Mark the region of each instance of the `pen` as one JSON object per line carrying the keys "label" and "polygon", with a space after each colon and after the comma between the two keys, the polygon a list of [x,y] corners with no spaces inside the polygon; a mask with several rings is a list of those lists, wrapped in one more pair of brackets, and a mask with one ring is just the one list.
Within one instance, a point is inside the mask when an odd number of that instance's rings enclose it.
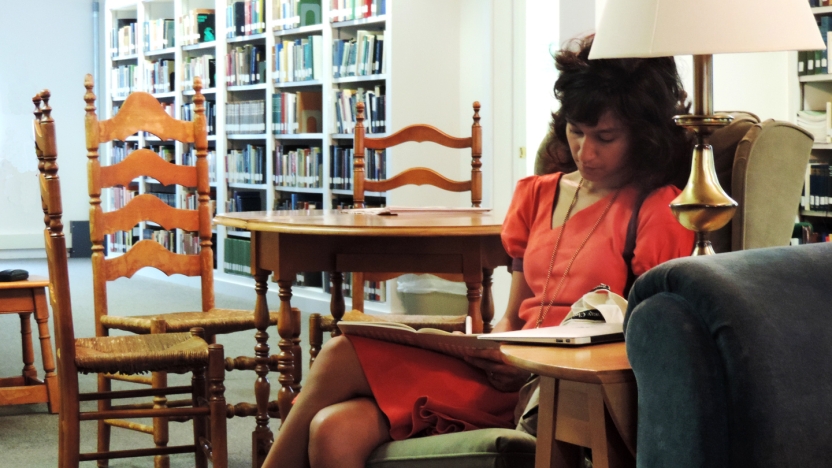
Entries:
{"label": "pen", "polygon": [[465,321],[465,334],[468,335],[472,334],[472,320],[470,316],[466,316]]}

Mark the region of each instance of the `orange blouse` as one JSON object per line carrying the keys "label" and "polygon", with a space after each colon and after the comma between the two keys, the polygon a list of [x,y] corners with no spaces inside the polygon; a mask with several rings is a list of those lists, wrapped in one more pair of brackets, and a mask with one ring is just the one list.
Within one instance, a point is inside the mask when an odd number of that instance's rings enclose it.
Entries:
{"label": "orange blouse", "polygon": [[[518,182],[502,231],[503,246],[512,258],[523,258],[524,277],[535,296],[523,301],[518,315],[525,323],[524,328],[534,328],[541,308],[541,301],[553,248],[562,226],[552,229],[552,218],[557,195],[557,189],[562,173],[526,177]],[[627,279],[627,267],[623,257],[627,231],[638,190],[626,186],[620,194],[576,258],[565,280],[561,292],[547,313],[542,327],[558,325],[569,311],[570,306],[584,294],[602,283],[609,285],[612,291],[622,295]],[[645,199],[639,213],[636,245],[632,264],[633,272],[638,276],[664,261],[689,255],[693,250],[694,233],[681,226],[671,213],[668,205],[680,191],[675,187],[667,186],[656,190]],[[573,214],[568,221],[552,270],[545,300],[548,304],[572,256],[610,201],[611,194],[592,205]]]}

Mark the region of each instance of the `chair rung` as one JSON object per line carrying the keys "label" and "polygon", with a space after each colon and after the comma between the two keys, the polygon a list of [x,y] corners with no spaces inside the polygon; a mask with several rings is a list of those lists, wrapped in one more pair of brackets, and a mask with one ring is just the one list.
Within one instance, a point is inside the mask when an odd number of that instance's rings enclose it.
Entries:
{"label": "chair rung", "polygon": [[141,432],[153,435],[153,428],[152,426],[119,419],[108,419],[103,422],[110,426],[115,427]]}
{"label": "chair rung", "polygon": [[84,393],[79,395],[79,401],[87,401],[128,398],[176,394],[191,393],[194,389],[190,386],[178,386],[174,387],[156,388],[105,392]]}
{"label": "chair rung", "polygon": [[149,385],[152,385],[152,381],[150,376],[136,375],[114,374],[104,374],[104,377],[114,380],[130,382]]}
{"label": "chair rung", "polygon": [[178,446],[154,448],[114,451],[94,453],[83,453],[79,455],[79,461],[86,461],[137,457],[142,456],[165,455],[194,452],[198,449],[196,445],[185,445],[183,446]]}
{"label": "chair rung", "polygon": [[[140,409],[144,410],[147,409],[151,409],[154,407],[154,403],[150,402],[142,403],[120,405],[116,405],[111,407],[111,409],[116,410]],[[190,399],[184,399],[180,400],[169,400],[165,405],[170,408],[179,407],[189,407],[193,406],[193,401]]]}
{"label": "chair rung", "polygon": [[86,412],[80,413],[79,418],[82,421],[110,419],[138,418],[155,417],[171,417],[197,415],[210,415],[210,407],[199,407],[197,408],[166,408],[143,410],[109,410],[94,412]]}
{"label": "chair rung", "polygon": [[[248,417],[257,415],[257,404],[243,402],[232,405],[227,405],[227,418],[240,417]],[[269,417],[275,419],[280,418],[279,408],[276,400],[268,402],[268,411]]]}

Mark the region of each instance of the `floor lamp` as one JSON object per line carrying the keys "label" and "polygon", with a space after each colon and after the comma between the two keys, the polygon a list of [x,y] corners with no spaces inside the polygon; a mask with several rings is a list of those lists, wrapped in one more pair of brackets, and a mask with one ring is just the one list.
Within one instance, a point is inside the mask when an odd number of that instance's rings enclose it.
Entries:
{"label": "floor lamp", "polygon": [[692,114],[673,117],[676,124],[691,129],[696,135],[691,172],[686,186],[670,206],[680,224],[697,233],[693,256],[714,254],[707,234],[724,226],[733,216],[738,204],[720,188],[714,169],[712,149],[707,139],[713,131],[730,123],[731,117],[713,113],[713,54],[728,53],[806,50],[818,50],[826,48],[807,0],[607,0],[589,55],[591,59],[693,55],[694,79]]}

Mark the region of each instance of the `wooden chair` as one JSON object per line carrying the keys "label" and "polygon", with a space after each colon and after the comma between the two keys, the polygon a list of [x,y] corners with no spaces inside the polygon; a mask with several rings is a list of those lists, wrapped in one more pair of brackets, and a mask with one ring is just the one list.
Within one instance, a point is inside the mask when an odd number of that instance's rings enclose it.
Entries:
{"label": "wooden chair", "polygon": [[[276,360],[270,359],[266,328],[277,323],[277,313],[271,314],[269,323],[256,323],[253,311],[217,309],[214,305],[213,273],[212,220],[207,153],[207,130],[201,80],[196,79],[194,85],[195,119],[191,122],[177,120],[166,114],[157,100],[148,93],[136,92],[130,95],[113,118],[101,121],[96,116],[92,76],[86,75],[86,115],[85,119],[88,166],[96,335],[104,337],[112,329],[144,334],[178,333],[197,326],[203,328],[208,342],[213,343],[217,334],[257,329],[256,358],[240,357],[227,360],[226,370],[243,369],[255,370],[259,377],[256,385],[263,386],[269,369],[276,370]],[[201,277],[202,311],[193,312],[157,313],[151,315],[115,316],[108,313],[107,283],[121,277],[130,277],[138,270],[145,267],[157,268],[169,276],[175,273]],[[138,131],[146,131],[162,139],[194,144],[196,149],[196,166],[192,167],[173,164],[165,161],[149,149],[141,149],[133,152],[119,163],[104,167],[100,164],[98,150],[101,143],[125,139]],[[141,221],[151,221],[168,230],[176,228],[199,234],[200,250],[196,255],[174,254],[152,239],[138,241],[124,254],[115,258],[105,258],[105,236],[121,231],[129,231]],[[101,189],[129,185],[138,175],[151,177],[166,185],[175,184],[185,187],[195,187],[198,194],[198,207],[195,211],[172,208],[150,193],[135,197],[121,209],[105,212],[101,205]],[[257,458],[266,456],[272,436],[267,424],[269,417],[279,417],[276,401],[269,403],[266,395],[259,404],[241,403],[229,407],[228,416],[258,416],[255,432]],[[167,445],[167,419],[155,418],[152,427],[114,420],[99,422],[99,450],[108,450],[111,426],[151,433],[158,446]],[[165,373],[155,373],[150,377],[103,375],[99,381],[99,391],[110,391],[112,379],[147,384],[159,389],[168,386]],[[180,405],[184,402],[167,401],[161,392],[148,406],[163,407]],[[109,403],[102,399],[99,409],[106,410]],[[299,388],[301,376],[297,365],[296,384]],[[299,343],[294,353],[300,357]]]}
{"label": "wooden chair", "polygon": [[[482,130],[479,121],[480,102],[473,102],[473,123],[470,137],[459,138],[450,136],[430,125],[418,124],[408,126],[389,136],[381,138],[366,138],[364,126],[364,104],[358,102],[354,141],[353,193],[355,208],[364,208],[365,192],[383,192],[407,185],[430,185],[451,192],[471,192],[471,207],[480,207],[482,199],[482,174],[481,170]],[[464,181],[453,181],[431,169],[422,167],[409,168],[390,178],[382,180],[365,180],[365,149],[383,150],[407,142],[433,142],[446,147],[460,149],[470,148],[471,168],[471,179]],[[364,304],[364,281],[386,281],[408,272],[372,273],[353,272],[352,291],[352,311],[343,316],[345,320],[379,320],[405,323],[415,328],[429,327],[452,331],[464,331],[466,315],[421,315],[387,314],[383,316],[372,316],[363,314]],[[491,329],[491,320],[494,315],[491,287],[492,270],[483,270],[483,283],[467,283],[469,307],[467,315],[476,320],[483,319],[482,329],[487,334]],[[338,319],[313,313],[310,319],[310,331],[311,361],[320,349],[324,330],[337,333],[336,323]],[[462,275],[436,274],[445,279],[462,282]],[[333,290],[340,288],[338,274],[333,274]],[[479,306],[480,314],[476,313]]]}
{"label": "wooden chair", "polygon": [[[34,127],[45,225],[44,235],[50,276],[50,287],[58,351],[58,362],[62,406],[59,418],[59,468],[77,468],[80,461],[102,460],[153,455],[194,452],[197,467],[206,467],[209,459],[215,468],[227,468],[226,404],[224,398],[224,362],[222,345],[206,343],[203,330],[194,327],[189,333],[179,333],[86,338],[75,339],[70,295],[66,245],[63,231],[61,198],[54,125],[49,104],[50,92],[44,91],[34,97],[35,109]],[[88,453],[80,453],[80,421],[120,418],[179,417],[192,416],[194,427],[194,443],[189,445]],[[191,385],[161,389],[151,389],[79,394],[78,373],[122,373],[127,375],[158,371],[171,372],[194,372]],[[159,396],[165,394],[191,394],[190,407],[141,409],[134,405],[112,406],[107,403],[105,411],[80,412],[80,402],[149,396]],[[206,367],[208,380],[206,396]]]}

